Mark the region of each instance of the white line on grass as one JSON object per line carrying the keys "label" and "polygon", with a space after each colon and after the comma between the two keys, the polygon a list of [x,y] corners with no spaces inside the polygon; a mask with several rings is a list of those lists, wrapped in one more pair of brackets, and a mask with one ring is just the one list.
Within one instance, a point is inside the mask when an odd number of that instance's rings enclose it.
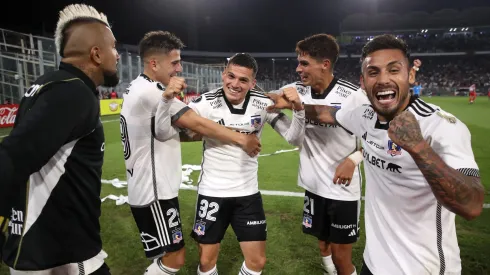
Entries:
{"label": "white line on grass", "polygon": [[[107,121],[102,121],[102,123],[105,123],[118,121],[120,120],[105,120]],[[3,138],[9,136],[7,135],[4,135],[0,136],[0,138]]]}
{"label": "white line on grass", "polygon": [[[304,197],[304,193],[302,192],[279,191],[271,190],[260,190],[261,194],[266,195],[274,196],[293,197]],[[120,181],[116,179],[112,180],[102,180],[102,183],[107,184],[111,184],[117,188],[124,188],[128,185],[126,181]],[[114,200],[119,201],[118,205],[124,204],[120,202],[127,202],[127,197],[122,195],[118,196],[114,195],[109,195],[102,199],[103,202],[107,199],[111,199]],[[192,185],[181,184],[180,190],[190,190],[197,191],[197,187]],[[482,208],[490,209],[490,204],[484,204]],[[366,198],[362,197],[362,201]]]}

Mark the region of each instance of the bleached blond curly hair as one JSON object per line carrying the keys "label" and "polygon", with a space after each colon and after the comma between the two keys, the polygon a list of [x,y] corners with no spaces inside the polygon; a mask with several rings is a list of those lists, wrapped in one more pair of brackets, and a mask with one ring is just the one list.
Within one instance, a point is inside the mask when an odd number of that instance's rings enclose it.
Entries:
{"label": "bleached blond curly hair", "polygon": [[85,20],[89,21],[91,20],[98,21],[110,27],[106,15],[102,13],[97,11],[94,7],[88,5],[82,4],[73,4],[65,7],[59,14],[59,19],[56,26],[55,39],[56,51],[62,56],[64,55],[61,51],[64,46],[63,44],[66,43],[65,38],[65,30],[72,22],[76,21]]}

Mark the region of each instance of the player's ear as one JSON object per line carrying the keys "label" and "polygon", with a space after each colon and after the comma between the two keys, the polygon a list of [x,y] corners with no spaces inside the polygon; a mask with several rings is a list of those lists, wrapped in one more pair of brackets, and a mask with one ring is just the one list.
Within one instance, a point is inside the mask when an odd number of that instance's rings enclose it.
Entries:
{"label": "player's ear", "polygon": [[102,59],[100,49],[98,46],[95,46],[90,49],[90,56],[93,61],[98,65],[100,65],[102,63]]}
{"label": "player's ear", "polygon": [[256,79],[253,79],[252,81],[251,88],[254,89],[252,88],[256,87],[256,83],[257,83]]}
{"label": "player's ear", "polygon": [[323,64],[322,69],[327,70],[327,71],[332,69],[331,65],[332,65],[330,60],[328,59],[324,59],[322,64],[322,66]]}
{"label": "player's ear", "polygon": [[362,74],[360,77],[360,85],[363,90],[367,90],[365,88],[364,82],[364,78]]}

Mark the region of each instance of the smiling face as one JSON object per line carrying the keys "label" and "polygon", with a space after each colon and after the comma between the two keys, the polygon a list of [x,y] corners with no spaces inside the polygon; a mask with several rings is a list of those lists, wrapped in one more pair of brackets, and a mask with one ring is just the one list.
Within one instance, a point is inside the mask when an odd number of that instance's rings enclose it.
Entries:
{"label": "smiling face", "polygon": [[222,75],[223,87],[224,92],[227,99],[230,103],[235,105],[239,104],[244,100],[247,93],[250,90],[255,86],[256,82],[253,69],[245,67],[235,64],[229,64],[226,68]]}
{"label": "smiling face", "polygon": [[365,90],[370,101],[374,109],[382,120],[391,120],[397,114],[405,109],[409,102],[409,63],[408,59],[402,51],[398,49],[381,49],[368,54],[363,61],[362,66],[361,86]]}

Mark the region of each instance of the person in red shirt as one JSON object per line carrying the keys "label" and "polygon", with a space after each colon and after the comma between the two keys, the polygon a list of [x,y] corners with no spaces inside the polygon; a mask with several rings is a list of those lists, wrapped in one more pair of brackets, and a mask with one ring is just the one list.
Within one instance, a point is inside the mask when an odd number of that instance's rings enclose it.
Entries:
{"label": "person in red shirt", "polygon": [[469,91],[469,103],[472,104],[473,104],[476,98],[476,85],[474,84],[470,86]]}
{"label": "person in red shirt", "polygon": [[490,102],[490,89],[489,87],[488,94],[488,99]]}
{"label": "person in red shirt", "polygon": [[113,90],[110,95],[111,99],[116,99],[117,97],[117,93]]}

